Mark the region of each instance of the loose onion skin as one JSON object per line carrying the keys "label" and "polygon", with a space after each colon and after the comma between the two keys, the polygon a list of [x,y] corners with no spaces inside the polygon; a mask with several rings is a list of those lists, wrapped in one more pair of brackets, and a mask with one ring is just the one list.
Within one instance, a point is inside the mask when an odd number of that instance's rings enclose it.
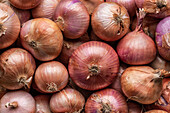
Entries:
{"label": "loose onion skin", "polygon": [[148,66],[131,66],[133,67],[128,67],[123,73],[121,77],[121,86],[124,93],[129,99],[136,101],[142,104],[149,104],[153,103],[158,100],[161,95],[162,91],[162,78],[160,74],[155,71],[154,70],[154,69]]}
{"label": "loose onion skin", "polygon": [[21,30],[20,37],[22,46],[26,49],[32,53],[35,58],[41,61],[47,61],[55,59],[60,53],[62,48],[63,42],[63,36],[60,30],[57,26],[52,20],[44,18],[36,18],[38,19],[33,19],[26,22],[23,26]]}
{"label": "loose onion skin", "polygon": [[103,89],[103,90],[96,92],[91,95],[86,102],[85,107],[85,113],[128,113],[128,109],[126,101],[124,97],[117,91],[113,89]]}
{"label": "loose onion skin", "polygon": [[0,49],[3,49],[8,47],[14,43],[17,39],[19,35],[20,29],[20,22],[17,15],[15,13],[8,5],[1,3],[0,4],[0,15],[1,13],[0,18]]}
{"label": "loose onion skin", "polygon": [[29,88],[31,84],[33,77],[34,72],[36,67],[34,57],[33,59],[32,55],[25,50],[20,48],[11,48],[1,54],[0,59],[1,70],[0,75],[1,76],[0,80],[0,84],[4,87],[11,90],[19,89],[23,87]]}
{"label": "loose onion skin", "polygon": [[119,69],[119,62],[117,54],[113,48],[107,44],[103,42],[93,41],[89,41],[91,42],[87,42],[79,46],[73,53],[69,60],[69,64],[68,67],[70,76],[73,81],[74,82],[81,88],[88,90],[96,90],[104,88],[110,85],[117,74]]}
{"label": "loose onion skin", "polygon": [[72,113],[79,113],[81,112],[83,108],[85,103],[85,99],[84,99],[83,95],[76,90],[71,88],[67,88],[57,93],[53,94],[50,100],[50,105],[51,111],[54,113],[58,113],[60,112],[65,113],[63,112]]}
{"label": "loose onion skin", "polygon": [[159,54],[166,60],[170,61],[170,16],[168,17],[167,17],[160,21],[157,26],[156,31],[156,42]]}
{"label": "loose onion skin", "polygon": [[24,91],[20,90],[21,91],[12,91],[7,93],[1,98],[0,107],[1,107],[0,112],[3,113],[35,113],[35,101],[33,97],[28,93]]}
{"label": "loose onion skin", "polygon": [[35,82],[39,90],[40,89],[42,92],[47,93],[53,93],[59,91],[65,87],[67,85],[68,81],[68,74],[67,70],[64,65],[59,62],[55,61],[50,61],[52,62],[47,62],[40,65],[37,69],[35,73]]}
{"label": "loose onion skin", "polygon": [[152,110],[145,112],[146,113],[168,113],[168,112],[161,110]]}
{"label": "loose onion skin", "polygon": [[123,37],[128,31],[130,24],[130,18],[127,11],[125,7],[116,3],[112,2],[104,2],[106,3],[102,3],[96,7],[92,15],[92,20],[91,22],[93,30],[96,35],[103,40],[108,41],[114,41],[119,39]]}
{"label": "loose onion skin", "polygon": [[57,6],[55,11],[53,19],[59,27],[63,32],[63,33],[66,38],[75,39],[81,37],[87,31],[89,24],[90,17],[86,8],[83,3],[78,0],[61,0]]}

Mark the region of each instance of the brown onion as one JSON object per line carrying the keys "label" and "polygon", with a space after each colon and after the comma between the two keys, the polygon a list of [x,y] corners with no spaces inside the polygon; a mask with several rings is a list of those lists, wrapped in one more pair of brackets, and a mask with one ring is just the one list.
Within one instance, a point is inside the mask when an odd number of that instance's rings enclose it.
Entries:
{"label": "brown onion", "polygon": [[26,50],[19,48],[12,48],[2,53],[0,57],[0,63],[1,67],[0,76],[0,85],[1,85],[6,88],[12,90],[19,89],[23,87],[29,88],[31,84],[33,77],[34,72],[36,67],[35,62],[31,54],[26,51]]}
{"label": "brown onion", "polygon": [[57,93],[53,94],[50,100],[50,107],[52,112],[57,113],[61,112],[64,113],[64,112],[71,113],[80,113],[82,110],[84,106],[85,102],[85,100],[82,94],[76,90],[71,88],[67,88]]}
{"label": "brown onion", "polygon": [[56,23],[63,32],[63,33],[66,38],[75,39],[81,37],[87,31],[89,24],[89,22],[90,18],[87,10],[83,3],[78,0],[61,0],[57,6],[55,11],[54,16],[53,18]]}
{"label": "brown onion", "polygon": [[23,26],[21,30],[20,36],[21,40],[21,42],[24,48],[31,52],[35,58],[41,61],[47,61],[55,59],[60,53],[62,48],[63,42],[63,38],[62,34],[60,30],[57,26],[52,20],[44,18],[36,18],[38,19],[33,19],[26,22]]}
{"label": "brown onion", "polygon": [[103,42],[93,41],[89,41],[91,42],[87,42],[79,46],[73,53],[69,60],[69,64],[68,67],[70,76],[73,81],[74,82],[81,88],[89,90],[96,90],[104,88],[110,85],[117,74],[118,72],[119,66],[119,62],[117,54],[113,48],[107,44]]}
{"label": "brown onion", "polygon": [[38,88],[39,89],[43,92],[48,93],[53,93],[59,91],[65,87],[67,85],[68,81],[68,74],[67,70],[64,65],[59,62],[55,61],[50,61],[52,62],[47,62],[40,65],[37,69],[35,73],[35,82]]}
{"label": "brown onion", "polygon": [[133,67],[128,67],[123,73],[121,77],[121,86],[124,93],[128,98],[129,99],[136,101],[143,104],[149,104],[153,103],[158,100],[161,95],[162,91],[162,78],[163,80],[161,73],[156,71],[152,68],[148,66],[131,66]]}
{"label": "brown onion", "polygon": [[152,110],[148,111],[143,113],[168,113],[168,112],[161,110]]}
{"label": "brown onion", "polygon": [[92,15],[92,20],[91,22],[93,30],[96,35],[103,40],[108,41],[114,41],[119,39],[123,37],[128,31],[130,24],[130,18],[127,11],[125,7],[116,3],[112,2],[104,2],[106,3],[102,3],[96,7]]}
{"label": "brown onion", "polygon": [[12,91],[7,93],[1,98],[0,107],[1,108],[0,111],[2,113],[35,113],[35,101],[33,97],[28,93],[24,91],[20,90],[21,91]]}
{"label": "brown onion", "polygon": [[17,15],[15,13],[8,5],[1,3],[0,4],[0,49],[3,49],[8,47],[14,43],[18,37],[19,36],[20,28],[20,22]]}
{"label": "brown onion", "polygon": [[143,106],[138,103],[133,101],[129,101],[127,102],[128,108],[128,113],[144,113],[141,111],[143,111],[142,107]]}
{"label": "brown onion", "polygon": [[85,113],[128,113],[128,109],[126,101],[124,97],[117,91],[113,89],[103,89],[103,90],[93,93],[88,99],[85,105]]}

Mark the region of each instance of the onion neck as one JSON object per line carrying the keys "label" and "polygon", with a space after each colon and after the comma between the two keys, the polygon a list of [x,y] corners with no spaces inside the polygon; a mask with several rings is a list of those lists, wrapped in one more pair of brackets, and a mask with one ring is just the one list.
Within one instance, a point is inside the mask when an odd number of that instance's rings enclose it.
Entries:
{"label": "onion neck", "polygon": [[96,65],[91,65],[93,66],[89,67],[89,74],[86,79],[88,79],[86,80],[90,79],[90,77],[98,75],[100,70],[98,66]]}
{"label": "onion neck", "polygon": [[52,92],[58,91],[57,85],[55,83],[51,82],[52,83],[47,83],[47,91]]}
{"label": "onion neck", "polygon": [[56,22],[59,28],[63,31],[64,31],[64,21],[63,17],[59,16],[55,22]]}
{"label": "onion neck", "polygon": [[4,24],[0,22],[0,37],[3,35],[5,35],[7,28],[3,25]]}
{"label": "onion neck", "polygon": [[143,20],[146,15],[146,11],[145,13],[143,8],[141,8],[143,9],[139,8],[139,12],[136,12],[137,18],[137,22],[135,31],[142,31],[143,27]]}
{"label": "onion neck", "polygon": [[18,102],[14,101],[15,102],[7,103],[6,102],[5,107],[7,108],[11,107],[9,108],[13,108],[13,109],[18,107]]}
{"label": "onion neck", "polygon": [[18,83],[23,84],[24,88],[26,89],[30,89],[31,81],[32,81],[32,77],[31,77],[28,79],[24,76],[20,77],[19,76]]}

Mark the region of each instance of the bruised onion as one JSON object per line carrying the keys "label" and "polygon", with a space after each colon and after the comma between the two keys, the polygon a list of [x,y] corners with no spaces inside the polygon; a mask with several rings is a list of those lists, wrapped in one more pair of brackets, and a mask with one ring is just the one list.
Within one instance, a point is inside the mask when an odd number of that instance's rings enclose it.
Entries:
{"label": "bruised onion", "polygon": [[86,8],[82,2],[78,0],[61,0],[57,6],[55,11],[54,16],[53,18],[56,23],[63,32],[63,33],[66,38],[75,39],[81,37],[87,31],[89,24],[90,17],[89,16],[88,12]]}
{"label": "bruised onion", "polygon": [[1,85],[5,88],[12,90],[19,89],[23,87],[28,88],[30,87],[33,77],[34,72],[36,67],[35,62],[31,54],[26,51],[26,50],[19,48],[11,48],[13,49],[9,49],[2,53],[0,57],[0,64],[1,68],[0,75],[0,85]]}
{"label": "bruised onion", "polygon": [[93,93],[88,99],[85,105],[85,113],[128,113],[128,109],[126,101],[124,97],[117,91],[113,89],[103,89],[103,90]]}
{"label": "bruised onion", "polygon": [[159,54],[166,60],[170,61],[170,16],[168,17],[167,17],[160,21],[157,26],[156,31],[156,42]]}
{"label": "bruised onion", "polygon": [[62,89],[67,85],[68,81],[68,74],[67,70],[64,65],[59,62],[55,61],[50,61],[52,62],[47,62],[40,65],[37,69],[35,73],[35,82],[38,88],[39,89],[43,92],[48,93],[53,93],[58,91]]}
{"label": "bruised onion", "polygon": [[168,113],[168,112],[161,110],[152,110],[148,111],[143,113]]}
{"label": "bruised onion", "polygon": [[26,22],[23,26],[21,30],[20,36],[21,40],[21,42],[24,48],[31,52],[35,58],[41,61],[47,61],[55,59],[60,53],[62,48],[63,42],[63,36],[60,30],[57,26],[52,20],[44,18],[36,18],[38,19],[33,19]]}
{"label": "bruised onion", "polygon": [[0,111],[2,113],[35,113],[35,101],[33,97],[28,93],[24,91],[20,90],[18,91],[12,91],[7,93],[1,98],[0,107],[1,108]]}
{"label": "bruised onion", "polygon": [[108,41],[113,41],[117,40],[121,38],[128,32],[130,24],[130,18],[128,13],[125,7],[114,2],[104,2],[106,3],[102,3],[96,7],[92,15],[92,22],[91,20],[92,28],[93,30],[96,35],[103,40]]}
{"label": "bruised onion", "polygon": [[19,35],[20,29],[20,22],[17,15],[15,13],[8,5],[1,3],[0,4],[0,49],[3,49],[8,47],[14,43],[17,39]]}
{"label": "bruised onion", "polygon": [[119,62],[117,54],[113,48],[107,44],[103,42],[93,41],[89,41],[91,42],[87,42],[79,46],[73,53],[69,60],[69,64],[68,67],[70,76],[73,81],[74,82],[81,88],[89,90],[96,90],[104,88],[110,85],[117,74],[119,69]]}
{"label": "bruised onion", "polygon": [[50,107],[52,112],[57,113],[67,113],[65,112],[70,113],[80,113],[82,110],[84,106],[85,102],[85,100],[82,94],[76,90],[71,88],[67,88],[57,93],[53,94],[50,100]]}

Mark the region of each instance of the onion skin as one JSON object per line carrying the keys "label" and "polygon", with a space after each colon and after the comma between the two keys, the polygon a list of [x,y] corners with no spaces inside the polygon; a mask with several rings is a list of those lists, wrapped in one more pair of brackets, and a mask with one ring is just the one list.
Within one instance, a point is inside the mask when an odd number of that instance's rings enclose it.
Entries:
{"label": "onion skin", "polygon": [[33,19],[26,22],[23,26],[21,30],[20,36],[21,42],[23,47],[31,53],[32,53],[35,58],[41,61],[47,61],[55,59],[60,53],[62,48],[63,42],[63,36],[60,30],[57,26],[52,20],[44,18],[36,18],[38,19]]}
{"label": "onion skin", "polygon": [[91,95],[86,102],[85,107],[85,113],[128,113],[128,109],[126,101],[124,97],[117,91],[113,89],[103,89],[103,90],[96,92]]}
{"label": "onion skin", "polygon": [[[28,93],[24,91],[20,90],[18,91],[12,91],[5,94],[1,99],[0,108],[1,106],[0,112],[3,113],[35,113],[35,101],[33,97]],[[9,103],[12,104],[10,107]]]}
{"label": "onion skin", "polygon": [[156,31],[156,42],[159,54],[166,60],[170,61],[170,16],[168,17],[167,17],[160,21],[157,26]]}
{"label": "onion skin", "polygon": [[87,30],[89,25],[90,17],[86,8],[82,2],[78,0],[62,0],[57,6],[55,11],[53,19],[62,31],[63,31],[64,37],[72,39],[75,39],[81,37]]}
{"label": "onion skin", "polygon": [[113,48],[107,44],[102,42],[94,41],[89,41],[91,42],[87,42],[79,46],[73,53],[69,60],[68,70],[71,78],[80,88],[88,90],[96,90],[104,88],[110,85],[115,77],[116,77],[119,69],[119,62],[117,54]]}
{"label": "onion skin", "polygon": [[0,4],[0,15],[1,13],[0,18],[0,49],[3,49],[8,47],[14,43],[17,39],[19,35],[20,29],[20,22],[17,15],[15,13],[8,5],[1,3]]}
{"label": "onion skin", "polygon": [[133,101],[129,101],[127,102],[128,108],[128,113],[143,113],[142,110],[143,112],[142,107],[139,103]]}
{"label": "onion skin", "polygon": [[128,98],[129,99],[136,101],[142,104],[149,104],[153,103],[158,100],[161,95],[162,91],[162,77],[158,74],[160,73],[155,72],[154,69],[148,66],[131,66],[133,67],[128,67],[123,73],[121,77],[121,82],[122,90],[124,93]]}
{"label": "onion skin", "polygon": [[103,40],[108,41],[115,41],[121,38],[128,32],[130,24],[130,18],[128,13],[125,7],[116,3],[112,2],[106,2],[99,5],[95,9],[92,15],[92,19],[91,20],[92,28],[94,32],[97,36]]}
{"label": "onion skin", "polygon": [[59,91],[65,87],[67,85],[68,81],[68,74],[67,70],[64,65],[59,62],[55,61],[50,61],[52,62],[47,62],[40,65],[37,69],[35,73],[35,82],[39,90],[40,89],[42,92],[47,93],[53,93]]}
{"label": "onion skin", "polygon": [[57,113],[61,112],[65,113],[63,112],[74,113],[80,113],[82,110],[84,106],[85,102],[85,100],[82,94],[76,90],[71,88],[67,88],[63,90],[58,93],[53,94],[50,100],[50,107],[52,112]]}
{"label": "onion skin", "polygon": [[168,112],[161,110],[152,110],[148,111],[143,113],[168,113]]}

